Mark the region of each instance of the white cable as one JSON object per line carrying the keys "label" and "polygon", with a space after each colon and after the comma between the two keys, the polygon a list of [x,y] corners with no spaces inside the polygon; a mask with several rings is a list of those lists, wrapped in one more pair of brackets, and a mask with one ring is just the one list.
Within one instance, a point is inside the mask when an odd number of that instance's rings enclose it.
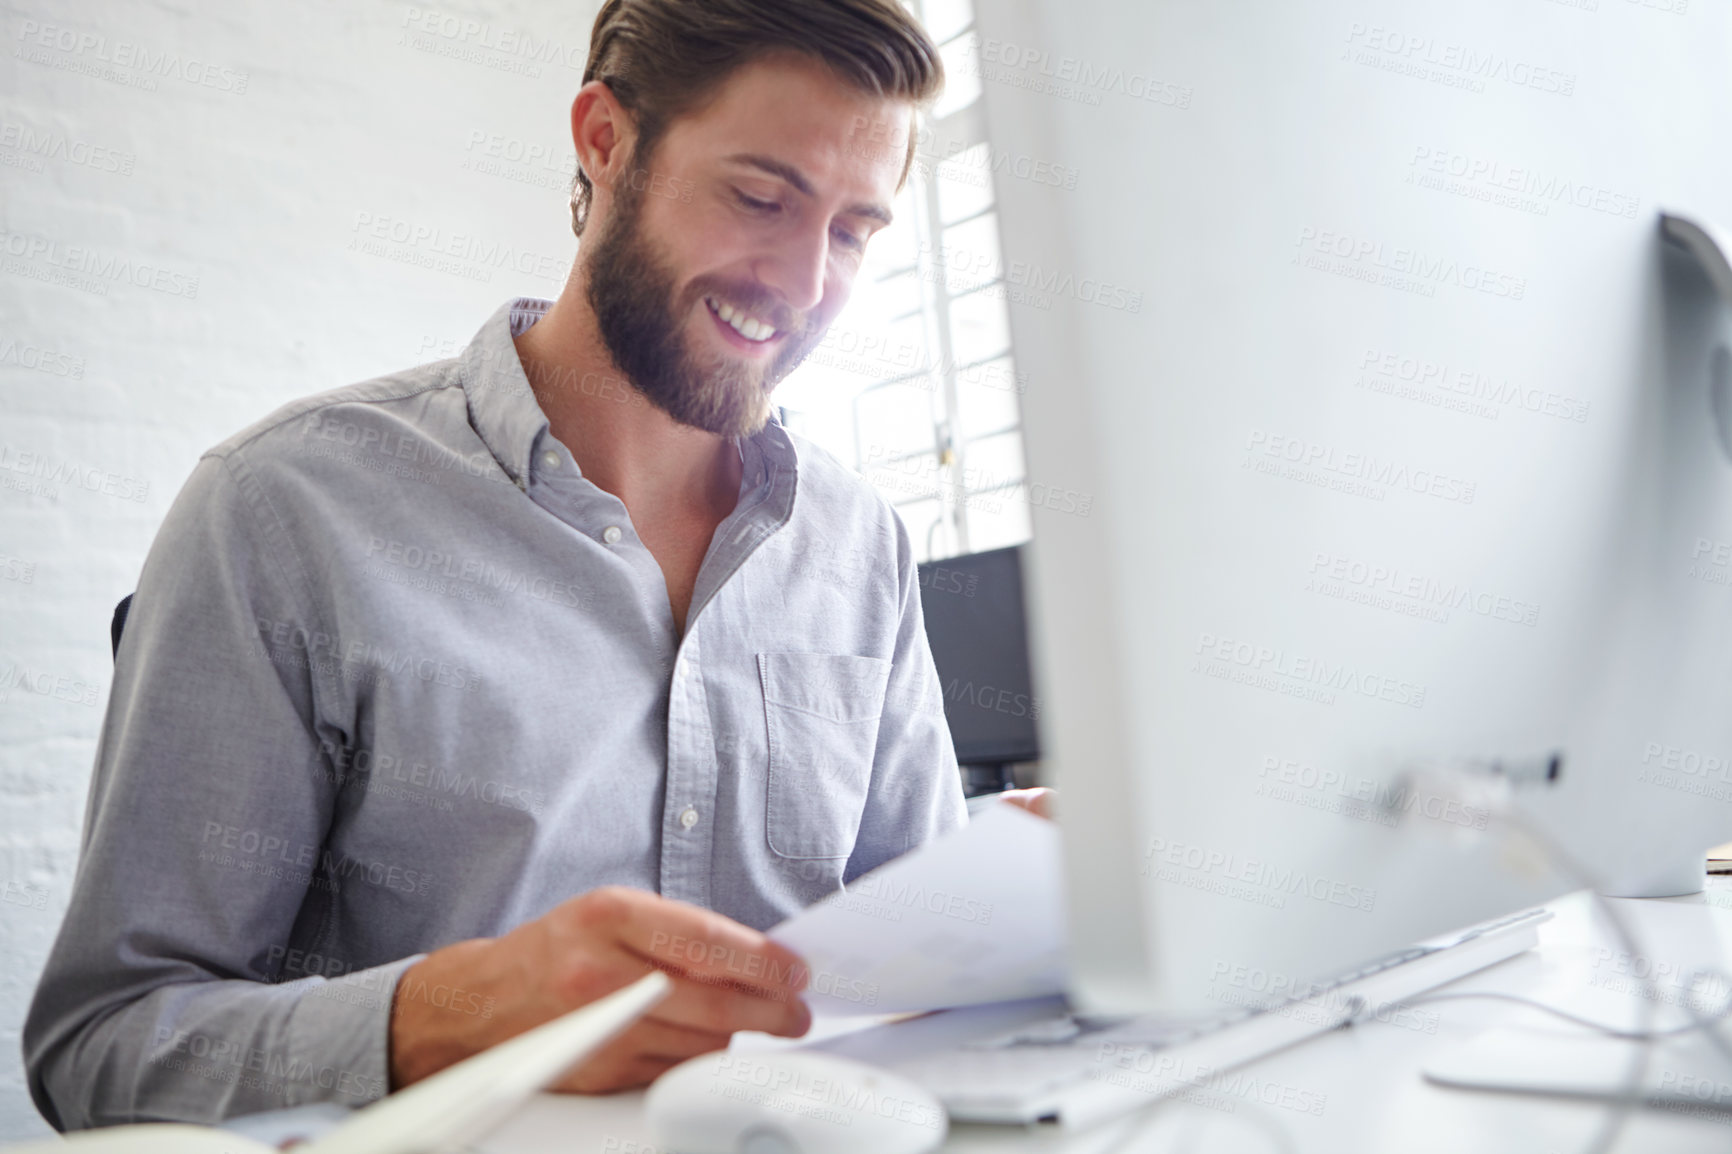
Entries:
{"label": "white cable", "polygon": [[[1627,1030],[1589,1019],[1552,1005],[1529,997],[1493,991],[1468,991],[1418,995],[1396,1005],[1411,1006],[1442,1001],[1494,1000],[1513,1003],[1544,1012],[1556,1017],[1620,1040],[1652,1042],[1678,1037],[1709,1028],[1732,1015],[1732,999],[1712,1015],[1701,1016],[1691,1007],[1686,1007],[1696,1020],[1680,1026],[1647,1032]],[[1717,971],[1698,971],[1693,976],[1724,977]]]}
{"label": "white cable", "polygon": [[[1563,767],[1563,756],[1553,751],[1535,759],[1457,758],[1439,762],[1419,762],[1403,776],[1408,789],[1426,788],[1471,799],[1507,830],[1533,841],[1560,872],[1587,890],[1621,946],[1633,960],[1642,956],[1634,931],[1618,908],[1604,895],[1603,880],[1579,862],[1539,826],[1525,818],[1514,803],[1515,787],[1556,782]],[[1637,1042],[1620,1092],[1604,1097],[1611,1109],[1599,1134],[1586,1148],[1585,1154],[1605,1154],[1619,1137],[1633,1107],[1643,1104],[1642,1089],[1654,1041],[1659,1037],[1652,1025],[1660,992],[1652,977],[1636,976],[1641,988],[1640,1022],[1631,1039]],[[1726,1045],[1710,1021],[1698,1019],[1690,1028],[1706,1030],[1718,1046]],[[1538,1093],[1534,1091],[1513,1090],[1515,1094]]]}
{"label": "white cable", "polygon": [[[1633,1109],[1642,1104],[1642,1087],[1646,1076],[1655,1036],[1653,1025],[1659,993],[1653,978],[1637,975],[1642,987],[1639,1011],[1638,1042],[1626,1072],[1622,1091],[1607,1098],[1608,1112],[1600,1133],[1585,1146],[1583,1154],[1607,1154],[1619,1138]],[[1527,836],[1539,845],[1564,874],[1585,887],[1611,927],[1620,945],[1632,960],[1632,970],[1638,969],[1633,960],[1642,957],[1636,935],[1623,915],[1603,893],[1600,879],[1578,862],[1541,829],[1521,816],[1512,803],[1497,807],[1493,816],[1518,834]]]}

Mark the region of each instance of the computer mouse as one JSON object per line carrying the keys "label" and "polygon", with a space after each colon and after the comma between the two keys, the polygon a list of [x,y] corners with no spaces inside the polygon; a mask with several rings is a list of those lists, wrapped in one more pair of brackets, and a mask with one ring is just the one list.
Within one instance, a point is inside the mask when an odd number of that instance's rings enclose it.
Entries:
{"label": "computer mouse", "polygon": [[845,1058],[809,1050],[787,1049],[757,1052],[716,1052],[686,1061],[663,1074],[648,1090],[645,1107],[654,1146],[674,1154],[919,1154],[936,1149],[947,1135],[948,1118],[940,1102],[922,1087],[888,1071]]}

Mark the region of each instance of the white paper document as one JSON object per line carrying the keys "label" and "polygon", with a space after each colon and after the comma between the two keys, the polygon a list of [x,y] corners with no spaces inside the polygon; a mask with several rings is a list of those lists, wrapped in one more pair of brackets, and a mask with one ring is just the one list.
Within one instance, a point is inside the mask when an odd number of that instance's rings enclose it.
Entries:
{"label": "white paper document", "polygon": [[1049,995],[1061,992],[1064,984],[1064,926],[1059,831],[1055,824],[1007,804],[992,805],[962,829],[898,858],[768,931],[769,936],[802,956],[812,969],[806,999],[816,1014],[857,1015],[927,1010]]}

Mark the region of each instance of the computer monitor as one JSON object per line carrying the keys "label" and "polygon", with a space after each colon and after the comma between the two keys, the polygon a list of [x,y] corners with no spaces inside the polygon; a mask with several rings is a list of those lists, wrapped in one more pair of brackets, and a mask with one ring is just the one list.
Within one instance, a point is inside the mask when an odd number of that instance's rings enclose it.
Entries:
{"label": "computer monitor", "polygon": [[1020,547],[1008,547],[920,564],[918,575],[926,633],[943,690],[945,712],[958,761],[964,772],[965,789],[971,796],[1010,788],[1012,764],[1036,761],[1040,755],[1038,732],[1039,703],[1031,679]]}
{"label": "computer monitor", "polygon": [[1706,277],[1660,239],[1659,207],[1732,222],[1732,164],[1712,145],[1732,131],[1732,8],[1691,6],[1687,17],[1639,5],[1233,0],[1006,0],[978,7],[979,69],[999,212],[1000,280],[1020,375],[1028,477],[1045,491],[1088,493],[1087,515],[1035,501],[1027,577],[1047,773],[1061,791],[1075,1001],[1100,1010],[1216,1006],[1222,974],[1250,972],[1296,984],[1581,886],[1581,875],[1453,778],[1414,770],[1562,756],[1561,778],[1515,791],[1514,811],[1612,890],[1656,894],[1700,885],[1700,852],[1732,836],[1732,481],[1712,408],[1732,390],[1725,310]]}

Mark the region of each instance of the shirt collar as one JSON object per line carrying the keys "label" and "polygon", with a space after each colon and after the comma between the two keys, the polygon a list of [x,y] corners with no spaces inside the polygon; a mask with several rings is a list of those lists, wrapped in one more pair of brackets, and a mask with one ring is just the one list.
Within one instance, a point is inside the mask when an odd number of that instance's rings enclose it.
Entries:
{"label": "shirt collar", "polygon": [[473,427],[512,481],[522,486],[529,482],[531,454],[536,441],[549,426],[526,376],[512,338],[526,330],[548,310],[552,301],[521,296],[500,306],[484,324],[461,355],[461,378]]}
{"label": "shirt collar", "polygon": [[[535,446],[548,428],[549,421],[536,400],[513,340],[544,316],[553,301],[520,296],[501,305],[484,324],[460,356],[461,378],[473,427],[511,480],[521,487],[529,483]],[[743,468],[742,495],[766,484],[770,486],[770,505],[783,521],[791,513],[797,470],[796,449],[785,428],[773,416],[763,429],[740,443]]]}

